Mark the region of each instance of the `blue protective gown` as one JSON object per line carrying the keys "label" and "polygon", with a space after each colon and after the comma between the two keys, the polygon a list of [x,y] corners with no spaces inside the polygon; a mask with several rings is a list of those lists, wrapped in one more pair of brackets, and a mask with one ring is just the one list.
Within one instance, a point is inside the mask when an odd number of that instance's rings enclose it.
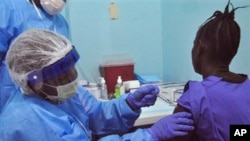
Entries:
{"label": "blue protective gown", "polygon": [[1,19],[0,20],[0,114],[1,110],[11,95],[9,94],[9,90],[15,89],[17,87],[13,83],[8,73],[6,64],[5,60],[5,56],[9,47],[10,43],[20,34],[24,31],[30,28],[42,28],[52,30],[57,32],[63,35],[69,39],[69,32],[67,23],[63,16],[59,14],[52,16],[48,15],[47,13],[40,9],[38,9],[42,16],[42,20],[38,15],[33,5],[26,0],[0,0],[0,11],[1,9],[0,15]]}
{"label": "blue protective gown", "polygon": [[221,80],[221,78],[214,76],[209,76],[201,82],[191,81],[188,84],[188,89],[177,101],[179,105],[186,108],[191,111],[194,118],[196,129],[195,137],[194,141],[229,141],[230,134],[229,130],[230,124],[250,124],[250,117],[249,119],[250,111],[250,80],[248,79],[241,83],[231,83]]}
{"label": "blue protective gown", "polygon": [[87,91],[87,90],[80,86],[75,96],[68,100],[57,105],[52,104],[34,95],[24,95],[18,89],[16,92],[12,91],[13,95],[12,99],[10,99],[4,108],[1,116],[0,117],[0,136],[2,141],[38,141],[92,141],[91,134],[102,135],[112,134],[100,139],[105,141],[130,140],[136,140],[153,141],[151,135],[144,129],[139,129],[132,133],[126,134],[121,137],[117,135],[123,133],[133,126],[141,111],[140,110],[136,111],[131,110],[125,101],[126,95],[124,95],[119,99],[112,100],[107,102],[101,102],[96,100],[94,96]]}

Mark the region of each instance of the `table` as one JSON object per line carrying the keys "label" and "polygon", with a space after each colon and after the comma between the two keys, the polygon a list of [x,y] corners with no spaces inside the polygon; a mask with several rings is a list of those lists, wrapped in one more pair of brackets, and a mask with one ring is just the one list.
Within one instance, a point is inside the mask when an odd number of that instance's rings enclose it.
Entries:
{"label": "table", "polygon": [[158,97],[157,98],[155,105],[148,107],[143,107],[142,110],[141,114],[137,120],[135,122],[134,126],[142,126],[152,124],[154,123],[161,118],[165,116],[171,115],[172,114],[175,107],[174,105],[170,105],[170,104],[166,102],[162,99]]}

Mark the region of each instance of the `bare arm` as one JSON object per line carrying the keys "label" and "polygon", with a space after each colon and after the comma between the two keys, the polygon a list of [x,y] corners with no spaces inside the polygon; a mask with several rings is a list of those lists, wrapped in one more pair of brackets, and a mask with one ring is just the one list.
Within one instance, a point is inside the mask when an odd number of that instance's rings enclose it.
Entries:
{"label": "bare arm", "polygon": [[[185,136],[177,137],[171,140],[172,141],[191,141],[191,140],[195,134],[195,128],[193,131],[189,132],[189,134]],[[184,112],[190,112],[190,111],[183,107],[179,105],[177,105],[173,113]]]}

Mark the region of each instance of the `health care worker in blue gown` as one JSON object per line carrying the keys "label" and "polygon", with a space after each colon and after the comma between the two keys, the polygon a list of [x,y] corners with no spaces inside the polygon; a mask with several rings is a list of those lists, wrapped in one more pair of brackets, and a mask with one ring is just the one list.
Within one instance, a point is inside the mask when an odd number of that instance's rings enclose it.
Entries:
{"label": "health care worker in blue gown", "polygon": [[78,85],[77,76],[77,71],[75,68],[75,64],[79,58],[76,48],[64,36],[48,30],[36,29],[31,29],[20,35],[12,44],[7,54],[7,64],[12,80],[21,88],[13,92],[13,98],[8,101],[0,117],[0,136],[2,140],[7,141],[56,141],[60,140],[75,141],[84,141],[93,139],[91,135],[102,136],[99,140],[112,141],[120,140],[149,141],[167,140],[177,136],[181,136],[185,135],[194,128],[190,113],[183,112],[162,118],[149,128],[139,129],[132,133],[124,134],[133,126],[141,111],[141,107],[149,106],[155,103],[159,90],[158,86],[150,85],[142,87],[133,93],[124,94],[119,99],[115,99],[104,102],[97,101],[93,95],[83,87]]}
{"label": "health care worker in blue gown", "polygon": [[1,16],[0,25],[0,114],[2,108],[5,103],[11,95],[7,92],[15,88],[14,84],[11,80],[7,71],[5,59],[5,56],[11,42],[20,34],[24,31],[30,28],[35,28],[33,27],[47,29],[60,33],[69,39],[69,34],[68,27],[67,23],[63,16],[59,13],[64,6],[66,0],[0,0],[0,18]]}

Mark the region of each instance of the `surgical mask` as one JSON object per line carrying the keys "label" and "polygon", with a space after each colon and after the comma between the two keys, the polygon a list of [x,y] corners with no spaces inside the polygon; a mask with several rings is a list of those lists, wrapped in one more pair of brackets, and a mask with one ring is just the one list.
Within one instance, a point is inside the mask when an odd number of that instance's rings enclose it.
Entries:
{"label": "surgical mask", "polygon": [[65,1],[63,0],[42,0],[40,1],[41,5],[46,12],[50,15],[54,15],[60,12],[63,8],[65,4]]}
{"label": "surgical mask", "polygon": [[56,88],[58,95],[56,96],[46,94],[48,99],[55,100],[63,101],[68,99],[74,96],[77,90],[78,86],[78,79],[75,79],[75,80],[67,84],[56,86],[48,85],[48,86]]}

